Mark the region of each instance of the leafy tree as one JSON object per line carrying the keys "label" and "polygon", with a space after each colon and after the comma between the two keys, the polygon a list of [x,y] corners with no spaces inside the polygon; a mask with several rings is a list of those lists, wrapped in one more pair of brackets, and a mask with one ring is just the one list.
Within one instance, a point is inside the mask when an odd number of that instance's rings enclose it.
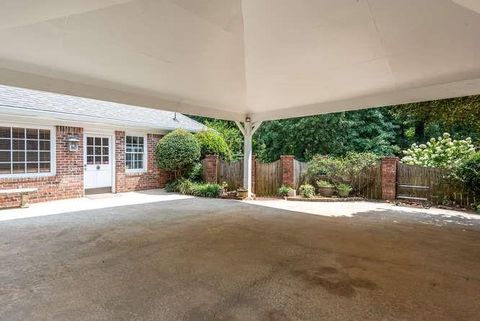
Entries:
{"label": "leafy tree", "polygon": [[[401,151],[408,148],[414,143],[427,143],[430,137],[440,136],[445,132],[451,133],[453,139],[460,139],[464,137],[471,137],[474,145],[478,145],[480,138],[480,96],[465,97],[425,102],[346,112],[272,121],[265,122],[253,136],[253,152],[261,161],[268,162],[276,160],[283,154],[293,154],[297,159],[307,161],[317,154],[326,155],[343,156],[350,152],[370,152],[380,155],[401,155]],[[218,120],[202,117],[193,117],[206,125],[217,130],[224,138],[232,151],[234,158],[242,158],[243,138],[235,123],[230,121]]]}
{"label": "leafy tree", "polygon": [[230,121],[210,118],[198,116],[189,116],[209,127],[217,131],[224,139],[232,153],[232,159],[237,159],[243,157],[243,136],[234,121]]}
{"label": "leafy tree", "polygon": [[423,143],[427,142],[429,137],[439,136],[444,132],[450,132],[453,138],[457,139],[468,136],[477,142],[480,138],[480,95],[475,96],[471,96],[407,104],[389,107],[389,112],[397,122],[401,130],[397,136],[399,145],[403,146],[402,141],[408,145],[414,142],[418,142]]}
{"label": "leafy tree", "polygon": [[459,166],[463,160],[464,160],[474,153],[475,153],[475,149],[470,137],[464,140],[452,140],[451,135],[445,132],[443,135],[437,138],[431,138],[430,141],[425,144],[412,144],[411,148],[404,151],[405,157],[402,158],[402,162],[408,164],[430,167],[455,168]]}
{"label": "leafy tree", "polygon": [[191,169],[193,165],[199,161],[200,157],[200,146],[194,135],[183,129],[178,129],[164,136],[157,144],[155,152],[157,165],[164,170],[173,172],[176,178],[183,177]]}
{"label": "leafy tree", "polygon": [[396,125],[387,119],[382,111],[375,109],[320,115],[300,118],[266,122],[258,129],[254,149],[255,154],[263,161],[274,161],[284,154],[294,155],[298,160],[310,160],[315,154],[341,156],[351,151],[360,152],[370,152],[380,155],[389,155],[399,151],[398,147],[394,145]]}
{"label": "leafy tree", "polygon": [[232,153],[230,149],[222,135],[216,131],[211,129],[207,129],[209,130],[204,130],[199,132],[195,134],[195,137],[199,143],[201,151],[201,157],[204,157],[209,154],[214,155],[219,155],[221,159],[230,160],[232,157]]}

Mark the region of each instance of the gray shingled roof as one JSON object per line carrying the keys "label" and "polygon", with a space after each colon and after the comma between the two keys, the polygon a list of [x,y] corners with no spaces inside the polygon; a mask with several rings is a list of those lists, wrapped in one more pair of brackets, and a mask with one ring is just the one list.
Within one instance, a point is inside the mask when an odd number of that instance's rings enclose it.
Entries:
{"label": "gray shingled roof", "polygon": [[0,112],[5,113],[9,113],[9,111],[22,111],[28,114],[36,115],[40,113],[47,114],[51,117],[64,119],[77,120],[80,118],[91,118],[92,122],[113,123],[111,124],[120,125],[150,128],[155,128],[161,130],[172,130],[178,128],[182,128],[192,131],[197,131],[201,130],[205,127],[198,122],[180,113],[176,113],[176,121],[174,112],[159,110],[97,100],[93,99],[71,96],[39,91],[6,86],[0,85]]}

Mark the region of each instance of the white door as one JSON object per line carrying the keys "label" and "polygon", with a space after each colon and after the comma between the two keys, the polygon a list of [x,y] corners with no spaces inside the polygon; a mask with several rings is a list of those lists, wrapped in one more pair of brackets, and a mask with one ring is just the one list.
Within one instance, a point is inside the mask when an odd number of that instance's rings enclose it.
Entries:
{"label": "white door", "polygon": [[85,159],[84,188],[87,189],[111,187],[112,185],[112,157],[111,144],[112,140],[111,136],[88,134],[85,137]]}

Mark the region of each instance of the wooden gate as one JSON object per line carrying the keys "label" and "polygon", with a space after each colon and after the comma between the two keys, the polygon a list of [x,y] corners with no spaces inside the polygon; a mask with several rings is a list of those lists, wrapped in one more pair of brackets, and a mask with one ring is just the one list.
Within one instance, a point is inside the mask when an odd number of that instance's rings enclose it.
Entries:
{"label": "wooden gate", "polygon": [[281,188],[282,180],[282,174],[281,161],[280,160],[270,163],[263,163],[256,161],[255,182],[255,194],[259,196],[272,196],[277,195],[279,186]]}
{"label": "wooden gate", "polygon": [[469,192],[461,182],[453,178],[450,171],[446,169],[424,167],[399,163],[397,164],[397,197],[400,196],[404,198],[421,199],[423,198],[435,205],[443,204],[454,205],[459,205],[463,207],[467,207],[476,202],[476,196]]}
{"label": "wooden gate", "polygon": [[382,184],[381,163],[379,162],[375,164],[360,171],[356,176],[352,178],[351,184],[354,189],[354,193],[358,195],[367,199],[382,199]]}
{"label": "wooden gate", "polygon": [[221,160],[220,159],[218,167],[217,179],[219,184],[223,184],[224,181],[228,184],[229,190],[233,190],[239,188],[243,186],[243,160],[239,160],[231,163]]}
{"label": "wooden gate", "polygon": [[305,181],[305,174],[308,168],[308,163],[299,161],[295,159],[294,160],[294,184],[293,189],[298,190],[301,184],[302,185]]}

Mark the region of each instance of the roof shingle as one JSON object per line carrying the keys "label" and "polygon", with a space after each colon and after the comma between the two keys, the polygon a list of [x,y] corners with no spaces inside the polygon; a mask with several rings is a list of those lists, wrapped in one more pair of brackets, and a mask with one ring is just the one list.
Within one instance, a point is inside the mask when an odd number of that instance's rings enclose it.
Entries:
{"label": "roof shingle", "polygon": [[205,128],[202,124],[182,114],[160,110],[109,102],[86,98],[65,95],[0,85],[0,111],[7,113],[12,108],[35,114],[35,112],[45,112],[50,113],[53,117],[57,116],[66,119],[76,120],[80,117],[88,117],[97,122],[121,124],[122,123],[126,126],[153,128],[161,130],[172,130],[178,128],[183,128],[190,131],[199,131]]}

